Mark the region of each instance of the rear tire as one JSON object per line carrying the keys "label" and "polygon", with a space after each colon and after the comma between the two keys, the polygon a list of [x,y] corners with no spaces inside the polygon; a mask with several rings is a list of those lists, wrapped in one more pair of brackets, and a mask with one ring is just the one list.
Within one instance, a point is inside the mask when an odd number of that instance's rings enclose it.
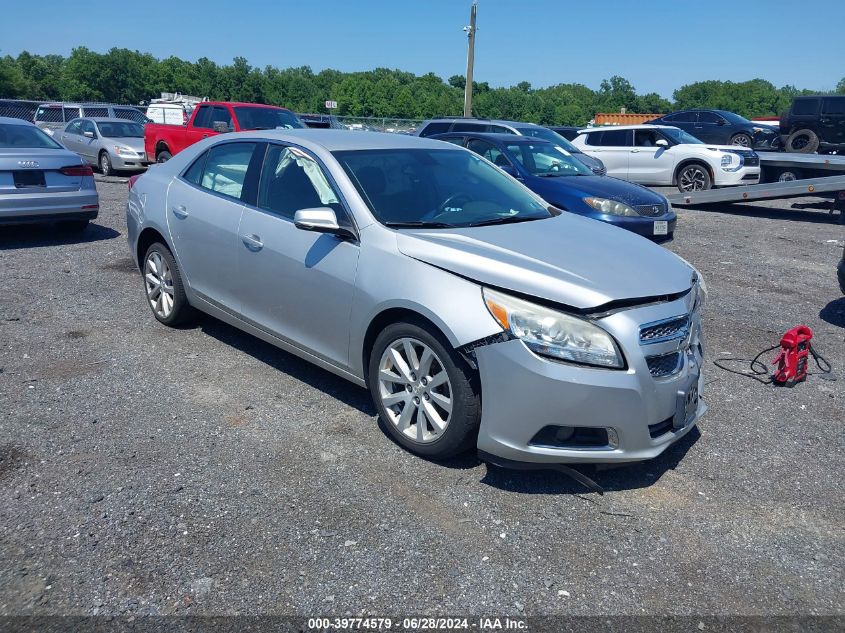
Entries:
{"label": "rear tire", "polygon": [[817,151],[820,144],[820,140],[817,134],[813,131],[809,129],[799,129],[788,136],[786,143],[786,151],[800,153],[813,153]]}
{"label": "rear tire", "polygon": [[751,148],[753,144],[753,140],[751,136],[746,133],[739,133],[730,138],[730,144],[732,145],[744,147]]}
{"label": "rear tire", "polygon": [[194,311],[188,301],[181,276],[181,272],[175,259],[166,245],[156,241],[147,249],[142,264],[142,276],[147,302],[151,309],[155,318],[163,324],[172,327],[182,324],[194,316]]}
{"label": "rear tire", "polygon": [[114,172],[109,155],[106,151],[101,151],[98,162],[99,164],[100,170],[103,176],[110,176],[114,174]]}
{"label": "rear tire", "polygon": [[420,321],[408,323],[395,323],[386,327],[376,338],[370,355],[368,367],[368,384],[378,412],[388,431],[395,441],[411,452],[430,459],[439,460],[450,458],[469,449],[475,441],[481,414],[481,402],[477,374],[439,332],[427,323]]}
{"label": "rear tire", "polygon": [[165,150],[160,152],[156,156],[156,163],[162,163],[166,162],[172,158],[172,154],[168,151]]}
{"label": "rear tire", "polygon": [[682,192],[701,191],[712,189],[712,180],[708,169],[703,163],[689,163],[679,168],[676,178],[677,188]]}

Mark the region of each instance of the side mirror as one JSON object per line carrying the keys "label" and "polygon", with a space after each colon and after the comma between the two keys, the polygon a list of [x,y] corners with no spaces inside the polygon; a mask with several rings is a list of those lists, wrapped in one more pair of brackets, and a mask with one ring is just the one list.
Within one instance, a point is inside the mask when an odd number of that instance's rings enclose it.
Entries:
{"label": "side mirror", "polygon": [[229,126],[226,122],[220,121],[214,121],[212,125],[213,131],[219,133],[226,133],[231,131]]}
{"label": "side mirror", "polygon": [[669,145],[667,140],[663,139],[657,139],[655,142],[655,146],[660,147],[667,148]]}
{"label": "side mirror", "polygon": [[95,139],[95,133],[92,131],[85,131],[83,134],[85,137],[93,139],[94,137]]}
{"label": "side mirror", "polygon": [[351,237],[352,235],[348,229],[344,228],[339,225],[335,211],[327,207],[316,207],[297,210],[294,216],[294,223],[296,227],[302,230],[339,235],[345,237]]}

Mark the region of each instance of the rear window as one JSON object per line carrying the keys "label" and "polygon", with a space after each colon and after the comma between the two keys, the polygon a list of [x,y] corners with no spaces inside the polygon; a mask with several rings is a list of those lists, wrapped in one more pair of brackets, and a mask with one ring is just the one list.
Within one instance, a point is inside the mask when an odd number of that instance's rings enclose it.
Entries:
{"label": "rear window", "polygon": [[0,123],[0,148],[37,148],[60,149],[63,147],[37,127],[30,125],[6,124]]}
{"label": "rear window", "polygon": [[796,99],[793,104],[792,109],[792,114],[797,115],[809,115],[818,113],[819,103],[820,99]]}
{"label": "rear window", "polygon": [[430,135],[448,132],[452,122],[435,122],[429,124],[422,129],[419,136],[424,137],[430,136]]}

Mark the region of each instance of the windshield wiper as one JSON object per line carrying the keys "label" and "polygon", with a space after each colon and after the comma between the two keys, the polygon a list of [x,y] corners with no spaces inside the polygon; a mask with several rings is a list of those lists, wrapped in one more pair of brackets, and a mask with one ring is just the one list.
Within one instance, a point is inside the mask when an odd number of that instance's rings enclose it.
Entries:
{"label": "windshield wiper", "polygon": [[449,223],[441,222],[409,221],[406,221],[404,222],[383,222],[384,225],[391,228],[454,228],[457,226]]}
{"label": "windshield wiper", "polygon": [[471,223],[467,226],[472,227],[491,225],[507,224],[531,221],[543,219],[548,216],[523,216],[516,215],[512,216],[508,216],[489,219]]}

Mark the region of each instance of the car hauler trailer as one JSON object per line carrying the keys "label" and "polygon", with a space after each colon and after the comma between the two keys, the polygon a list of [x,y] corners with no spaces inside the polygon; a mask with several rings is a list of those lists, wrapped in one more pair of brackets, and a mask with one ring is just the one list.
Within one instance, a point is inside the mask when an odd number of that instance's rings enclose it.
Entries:
{"label": "car hauler trailer", "polygon": [[669,201],[675,206],[692,206],[719,203],[731,203],[816,196],[831,199],[830,213],[839,210],[839,222],[845,224],[845,172],[841,174],[823,177],[748,185],[672,194],[668,196]]}
{"label": "car hauler trailer", "polygon": [[761,171],[761,182],[768,183],[799,180],[810,178],[821,178],[838,174],[845,175],[845,155],[828,155],[793,153],[767,152],[759,152]]}

